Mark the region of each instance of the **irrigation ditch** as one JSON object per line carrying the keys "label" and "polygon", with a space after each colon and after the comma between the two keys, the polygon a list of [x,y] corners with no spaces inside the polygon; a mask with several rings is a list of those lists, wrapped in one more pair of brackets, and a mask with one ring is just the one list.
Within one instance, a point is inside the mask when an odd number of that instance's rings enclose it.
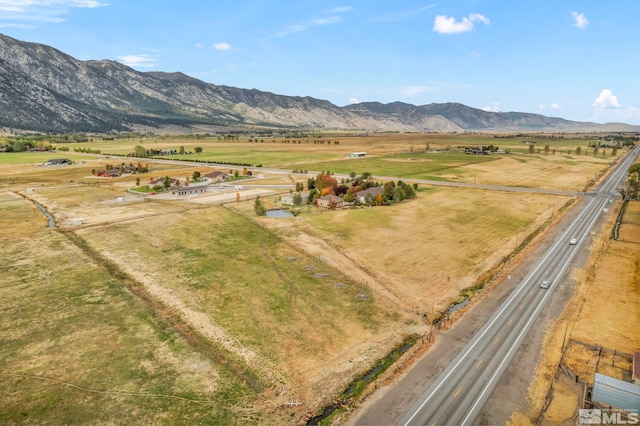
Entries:
{"label": "irrigation ditch", "polygon": [[340,415],[353,409],[365,394],[368,387],[395,363],[406,353],[420,341],[420,335],[413,334],[408,336],[385,356],[377,361],[372,368],[352,381],[338,397],[331,404],[327,406],[317,415],[306,422],[306,426],[328,426]]}

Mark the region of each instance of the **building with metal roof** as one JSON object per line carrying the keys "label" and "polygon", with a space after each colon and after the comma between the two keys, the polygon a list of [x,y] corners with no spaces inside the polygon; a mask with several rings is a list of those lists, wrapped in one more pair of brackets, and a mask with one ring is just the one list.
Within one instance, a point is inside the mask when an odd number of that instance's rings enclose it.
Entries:
{"label": "building with metal roof", "polygon": [[600,404],[604,404],[608,406],[617,408],[624,411],[640,411],[640,386],[595,372],[595,376],[592,397],[592,401]]}

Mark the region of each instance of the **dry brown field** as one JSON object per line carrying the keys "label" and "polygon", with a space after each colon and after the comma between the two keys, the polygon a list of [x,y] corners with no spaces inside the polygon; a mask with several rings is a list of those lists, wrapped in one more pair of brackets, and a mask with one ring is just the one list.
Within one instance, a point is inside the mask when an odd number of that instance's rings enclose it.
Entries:
{"label": "dry brown field", "polygon": [[[91,171],[120,160],[87,155],[83,163],[60,167],[38,167],[27,164],[0,164],[0,221],[11,243],[2,247],[3,258],[14,259],[18,269],[6,264],[0,279],[0,313],[11,320],[0,328],[0,374],[9,379],[0,398],[0,412],[9,413],[6,422],[41,421],[52,411],[61,423],[88,420],[93,407],[119,400],[103,417],[103,423],[117,422],[119,412],[127,422],[173,423],[178,418],[197,422],[294,423],[319,410],[410,333],[424,333],[428,328],[419,314],[443,311],[458,295],[513,252],[521,242],[572,203],[572,196],[421,186],[416,199],[387,207],[332,211],[307,207],[294,219],[255,217],[252,200],[218,205],[223,201],[211,196],[184,198],[132,194],[126,191],[136,185],[136,176],[104,180],[91,176]],[[558,154],[535,154],[448,166],[459,169],[452,180],[577,191],[616,159],[585,156],[572,159]],[[457,143],[453,137],[416,135],[378,135],[342,140],[339,145],[306,148],[289,159],[282,147],[270,148],[273,161],[291,171],[300,157],[308,164],[326,164],[354,151],[368,151],[374,159],[419,168],[422,163],[402,157],[429,140],[432,149]],[[279,198],[268,185],[288,185],[311,176],[261,173],[251,184],[265,187],[239,190],[247,199],[262,193],[268,206],[278,206]],[[183,180],[206,166],[151,162],[151,173],[141,176],[141,185],[151,177],[169,176]],[[42,204],[55,218],[60,232],[49,230],[33,203]],[[240,141],[223,147],[255,157],[258,145]],[[74,419],[72,408],[80,394],[90,399],[86,413]],[[106,368],[122,352],[125,360]],[[463,143],[485,144],[484,137]],[[288,408],[286,402],[303,402]],[[176,141],[156,143],[174,146]],[[105,345],[104,355],[95,353]]]}
{"label": "dry brown field", "polygon": [[0,222],[3,238],[0,253],[4,259],[0,271],[0,424],[127,424],[226,423],[259,418],[243,407],[250,407],[255,396],[251,389],[222,365],[191,347],[179,334],[141,304],[122,283],[100,264],[88,257],[64,235],[47,228],[45,219],[33,204],[12,193],[2,192],[0,196]]}
{"label": "dry brown field", "polygon": [[[537,376],[529,389],[530,408],[513,414],[513,424],[532,424],[539,415],[541,424],[549,425],[562,424],[570,425],[575,424],[575,416],[581,402],[585,384],[592,386],[595,372],[630,381],[631,361],[629,356],[640,349],[640,225],[640,202],[635,201],[628,204],[622,219],[618,240],[611,240],[608,231],[613,229],[616,217],[612,214],[605,228],[606,232],[592,243],[590,260],[586,269],[574,272],[576,287],[572,299],[559,319],[549,330],[545,339],[543,353],[537,368]],[[574,376],[569,375],[561,368],[560,364]],[[548,405],[543,408],[546,399]],[[578,375],[579,383],[574,378]]]}
{"label": "dry brown field", "polygon": [[[336,267],[347,264],[354,278],[366,283],[376,292],[407,310],[434,313],[444,310],[463,289],[473,286],[480,275],[491,268],[515,250],[519,242],[547,221],[573,198],[550,195],[477,190],[464,188],[446,189],[438,187],[420,192],[416,200],[387,208],[333,211],[319,210],[309,215],[302,215],[294,220],[260,219],[261,223],[273,230],[288,242],[304,251],[323,258]],[[238,207],[249,215],[251,205]]]}

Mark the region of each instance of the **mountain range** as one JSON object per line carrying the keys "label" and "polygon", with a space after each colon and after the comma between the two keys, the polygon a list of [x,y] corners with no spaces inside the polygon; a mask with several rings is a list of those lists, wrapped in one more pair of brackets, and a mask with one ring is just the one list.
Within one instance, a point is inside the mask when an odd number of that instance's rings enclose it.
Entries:
{"label": "mountain range", "polygon": [[186,130],[204,128],[257,130],[262,129],[379,131],[424,132],[481,131],[572,132],[610,131],[639,132],[640,127],[619,123],[600,124],[574,121],[521,112],[489,112],[456,103],[435,103],[419,106],[400,102],[388,103],[366,102],[340,107],[328,101],[307,97],[279,95],[254,89],[245,89],[207,83],[181,73],[140,72],[112,60],[78,60],[50,46],[22,41],[0,34],[0,127],[53,133],[128,131],[144,128],[161,130],[170,126],[179,126]]}

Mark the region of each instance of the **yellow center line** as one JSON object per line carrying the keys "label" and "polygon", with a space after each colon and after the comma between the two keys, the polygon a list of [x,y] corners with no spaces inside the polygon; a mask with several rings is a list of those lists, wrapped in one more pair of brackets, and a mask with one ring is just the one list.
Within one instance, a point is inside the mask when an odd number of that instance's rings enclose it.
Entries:
{"label": "yellow center line", "polygon": [[460,387],[456,392],[454,395],[454,398],[458,396],[461,391],[463,387]]}
{"label": "yellow center line", "polygon": [[524,306],[524,304],[521,304],[519,307],[520,311]]}
{"label": "yellow center line", "polygon": [[436,424],[436,422],[434,421],[431,426],[435,426]]}
{"label": "yellow center line", "polygon": [[510,319],[507,324],[510,325],[512,324],[513,320],[514,319]]}
{"label": "yellow center line", "polygon": [[493,342],[493,344],[496,344],[500,339],[501,338],[497,337],[496,338]]}
{"label": "yellow center line", "polygon": [[477,368],[483,363],[483,359],[480,359],[476,365],[476,369]]}

